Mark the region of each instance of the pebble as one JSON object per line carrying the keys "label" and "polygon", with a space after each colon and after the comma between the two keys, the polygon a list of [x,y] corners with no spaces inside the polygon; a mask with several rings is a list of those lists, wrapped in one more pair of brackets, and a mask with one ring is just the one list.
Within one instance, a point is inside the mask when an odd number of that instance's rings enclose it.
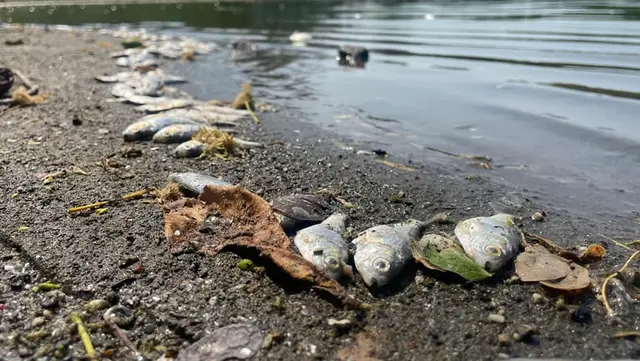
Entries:
{"label": "pebble", "polygon": [[53,317],[53,312],[49,310],[44,310],[42,313],[43,316],[50,319]]}
{"label": "pebble", "polygon": [[537,293],[533,293],[532,297],[532,301],[534,304],[538,304],[542,302],[543,300],[543,296]]}
{"label": "pebble", "polygon": [[516,330],[513,335],[513,339],[516,341],[521,342],[526,342],[530,341],[535,334],[536,332],[535,328],[529,325],[523,324],[521,324],[516,326]]}
{"label": "pebble", "polygon": [[566,309],[566,305],[565,301],[563,297],[559,297],[561,298],[558,298],[555,304],[555,308],[558,310],[562,310]]}
{"label": "pebble", "polygon": [[510,339],[509,335],[505,334],[499,334],[498,337],[498,342],[503,345],[505,345],[510,343]]}
{"label": "pebble", "polygon": [[134,320],[134,315],[133,311],[124,306],[120,305],[117,305],[110,308],[104,313],[103,318],[105,321],[112,322],[119,326],[126,326],[131,324]]}
{"label": "pebble", "polygon": [[546,214],[543,210],[542,212],[536,212],[531,216],[532,220],[537,222],[541,222],[545,220],[547,215]]}
{"label": "pebble", "polygon": [[488,320],[492,322],[499,323],[503,323],[505,322],[505,318],[503,315],[497,314],[491,314],[488,316]]}
{"label": "pebble", "polygon": [[57,308],[60,306],[60,302],[64,296],[64,294],[58,291],[52,291],[45,295],[44,299],[41,302],[41,307],[47,309],[52,310]]}
{"label": "pebble", "polygon": [[31,325],[32,328],[37,328],[41,326],[45,323],[46,323],[46,318],[44,317],[37,317],[32,320]]}
{"label": "pebble", "polygon": [[146,334],[150,334],[154,333],[155,329],[156,329],[155,325],[151,324],[147,324],[144,328],[143,330]]}

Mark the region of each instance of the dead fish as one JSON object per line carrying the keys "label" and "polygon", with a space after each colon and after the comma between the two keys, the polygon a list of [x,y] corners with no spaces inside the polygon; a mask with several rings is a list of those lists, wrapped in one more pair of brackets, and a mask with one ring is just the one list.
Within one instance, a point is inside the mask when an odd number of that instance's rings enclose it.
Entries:
{"label": "dead fish", "polygon": [[195,107],[204,111],[217,114],[229,114],[245,116],[250,114],[247,110],[237,109],[233,108],[209,104],[202,104]]}
{"label": "dead fish", "polygon": [[150,104],[139,106],[134,109],[139,112],[152,113],[157,113],[175,109],[190,107],[195,102],[190,99],[174,99],[158,104]]}
{"label": "dead fish", "polygon": [[184,173],[171,173],[167,179],[171,182],[177,183],[182,189],[198,195],[204,191],[205,186],[209,185],[224,186],[232,186],[232,184],[230,183],[215,177],[203,174],[191,172],[186,172]]}
{"label": "dead fish", "polygon": [[280,224],[285,231],[290,231],[322,222],[328,216],[331,205],[327,196],[323,196],[311,194],[296,194],[292,195],[279,197],[271,201],[272,208],[280,219]]}
{"label": "dead fish", "polygon": [[178,158],[195,158],[200,156],[204,152],[205,146],[202,142],[193,139],[188,141],[184,142],[177,146],[174,150],[174,156]]}
{"label": "dead fish", "polygon": [[344,275],[351,277],[353,273],[351,268],[348,264],[348,246],[342,235],[346,230],[347,215],[340,213],[335,213],[319,224],[308,227],[299,231],[294,238],[294,243],[304,258],[311,262],[319,269],[323,271],[331,278],[338,280]]}
{"label": "dead fish", "polygon": [[128,85],[121,83],[116,83],[113,87],[111,91],[111,94],[115,97],[121,98],[123,97],[127,97],[135,95],[135,89]]}
{"label": "dead fish", "polygon": [[[215,129],[219,129],[216,127],[209,126],[202,124],[174,124],[163,128],[153,135],[153,141],[157,143],[173,144],[185,142],[191,139],[200,131],[204,129],[208,130]],[[235,133],[235,131],[226,130],[229,132]]]}
{"label": "dead fish", "polygon": [[126,49],[122,51],[114,52],[113,51],[110,55],[111,58],[117,58],[128,57],[137,54],[141,52],[141,49],[133,48],[129,48],[131,49]]}
{"label": "dead fish", "polygon": [[156,117],[146,117],[131,124],[123,131],[123,136],[125,141],[150,140],[159,131],[167,126],[179,124],[196,124],[198,123],[190,119],[181,117],[167,116],[163,114],[160,114]]}
{"label": "dead fish", "polygon": [[121,83],[136,79],[140,77],[140,74],[136,72],[121,72],[111,75],[106,75],[96,76],[95,79],[100,82],[105,83]]}
{"label": "dead fish", "polygon": [[130,103],[135,105],[156,104],[162,103],[170,100],[170,98],[164,97],[157,97],[145,95],[139,95],[135,94],[126,97],[122,99],[122,102]]}
{"label": "dead fish", "polygon": [[155,96],[159,96],[163,94],[162,88],[164,87],[165,83],[162,77],[153,72],[149,72],[140,79],[139,86],[135,89],[135,93],[140,95]]}
{"label": "dead fish", "polygon": [[375,226],[361,232],[353,242],[356,247],[354,258],[355,266],[368,287],[381,287],[389,283],[394,277],[398,275],[412,258],[411,242],[418,239],[426,223],[412,219],[405,222]]}
{"label": "dead fish", "polygon": [[522,236],[512,219],[513,216],[504,213],[500,213],[489,217],[476,217],[459,222],[454,229],[454,233],[468,256],[488,271],[494,273],[514,258],[521,244]]}

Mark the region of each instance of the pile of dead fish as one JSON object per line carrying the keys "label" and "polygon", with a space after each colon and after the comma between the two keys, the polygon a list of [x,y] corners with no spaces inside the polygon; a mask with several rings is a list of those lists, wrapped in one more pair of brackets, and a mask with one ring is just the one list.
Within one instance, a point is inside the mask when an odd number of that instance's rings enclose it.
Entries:
{"label": "pile of dead fish", "polygon": [[[207,143],[193,139],[195,135],[203,131],[222,131],[227,134],[234,134],[238,122],[249,117],[249,112],[245,109],[238,109],[195,99],[191,96],[170,86],[176,84],[188,82],[184,78],[166,73],[160,69],[160,58],[174,60],[185,56],[204,55],[218,48],[214,45],[203,43],[187,38],[151,35],[144,32],[112,32],[115,37],[125,37],[130,40],[122,41],[125,47],[132,46],[122,51],[111,53],[117,65],[129,69],[115,74],[95,76],[98,82],[114,84],[110,94],[114,97],[113,101],[136,105],[136,111],[144,114],[123,131],[124,141],[149,141],[168,144],[179,144],[174,151],[175,157],[198,157],[206,151]],[[233,137],[233,144],[239,148],[259,148],[261,144]]]}

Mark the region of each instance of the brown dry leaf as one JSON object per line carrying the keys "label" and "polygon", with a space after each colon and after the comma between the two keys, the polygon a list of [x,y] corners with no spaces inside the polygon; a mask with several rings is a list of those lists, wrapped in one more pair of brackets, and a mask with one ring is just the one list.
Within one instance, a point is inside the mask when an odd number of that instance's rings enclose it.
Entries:
{"label": "brown dry leaf", "polygon": [[364,331],[365,332],[360,332],[355,335],[355,344],[341,349],[338,351],[337,356],[340,361],[380,361],[376,354],[379,352],[380,342],[379,338],[376,333]]}
{"label": "brown dry leaf", "polygon": [[535,243],[526,247],[525,251],[518,255],[515,261],[515,272],[522,282],[533,282],[553,280],[557,280],[566,277],[571,273],[571,269],[566,260],[552,254],[544,247]]}
{"label": "brown dry leaf", "polygon": [[[261,197],[243,188],[235,186],[219,186],[207,185],[197,200],[185,201],[183,208],[178,200],[166,208],[164,233],[169,242],[171,251],[179,251],[186,245],[198,242],[200,252],[213,256],[228,246],[242,246],[258,250],[262,256],[270,260],[294,279],[313,284],[314,288],[328,292],[337,298],[345,305],[359,308],[360,302],[350,297],[339,283],[325,275],[312,264],[293,251],[291,242],[282,229],[278,218],[269,204]],[[215,214],[217,222],[206,222],[216,228],[210,234],[204,234],[199,230],[209,214]]]}
{"label": "brown dry leaf", "polygon": [[570,261],[569,264],[571,271],[567,276],[559,280],[555,280],[541,281],[540,283],[545,286],[558,290],[566,291],[581,290],[588,287],[591,282],[588,270],[581,266]]}
{"label": "brown dry leaf", "polygon": [[590,263],[599,261],[603,258],[606,253],[606,249],[602,245],[598,244],[590,244],[587,249],[579,256],[582,263]]}
{"label": "brown dry leaf", "polygon": [[565,249],[557,245],[552,241],[539,235],[527,232],[523,232],[524,236],[527,241],[534,241],[539,244],[543,246],[552,253],[569,260],[576,262],[581,262],[580,256],[573,252],[568,251]]}

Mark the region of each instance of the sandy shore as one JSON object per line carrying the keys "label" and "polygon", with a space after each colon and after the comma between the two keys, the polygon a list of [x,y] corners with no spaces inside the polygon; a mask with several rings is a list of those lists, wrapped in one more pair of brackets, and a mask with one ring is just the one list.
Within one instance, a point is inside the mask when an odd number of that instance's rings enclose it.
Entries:
{"label": "sandy shore", "polygon": [[[417,171],[407,171],[380,164],[376,159],[337,148],[331,140],[337,138],[288,117],[286,108],[274,113],[259,113],[262,124],[244,123],[240,132],[242,138],[264,142],[268,147],[237,159],[180,160],[171,156],[173,147],[146,142],[124,143],[120,132],[140,115],[131,106],[108,102],[110,86],[95,82],[93,76],[121,71],[108,56],[119,42],[93,33],[31,30],[0,30],[0,65],[19,69],[39,85],[48,98],[42,105],[0,110],[0,238],[0,261],[4,271],[0,275],[0,360],[35,359],[82,359],[86,353],[67,315],[83,311],[85,303],[98,298],[136,310],[136,321],[125,331],[134,344],[151,360],[182,349],[212,330],[240,320],[249,321],[266,332],[282,332],[282,339],[264,350],[255,359],[292,360],[322,359],[383,360],[493,360],[503,357],[563,357],[579,359],[639,358],[640,345],[632,340],[611,338],[616,331],[639,329],[639,317],[611,323],[594,295],[567,300],[564,307],[557,306],[557,298],[536,286],[510,280],[512,268],[486,282],[474,284],[411,265],[391,288],[371,295],[359,279],[347,290],[373,306],[371,311],[348,311],[335,306],[309,290],[291,287],[286,280],[240,270],[236,265],[241,257],[227,252],[214,258],[195,254],[170,255],[162,231],[162,209],[156,204],[136,200],[111,206],[105,215],[68,216],[66,208],[117,197],[143,188],[164,186],[169,172],[187,171],[206,172],[240,184],[268,199],[280,195],[330,188],[357,207],[350,210],[352,234],[377,224],[400,221],[410,217],[425,219],[434,213],[449,210],[454,220],[493,213],[491,206],[505,196],[522,201],[512,211],[523,218],[522,228],[545,236],[566,247],[601,242],[600,233],[628,240],[637,238],[636,225],[624,220],[609,222],[577,218],[560,210],[546,209],[548,220],[537,224],[529,216],[542,208],[522,190],[504,189],[479,178],[466,179],[429,165],[411,164]],[[99,326],[102,312],[86,313],[94,346],[103,359],[131,360],[131,354],[110,331]],[[595,281],[621,265],[629,254],[610,243],[604,261],[588,266]],[[43,185],[42,175],[77,166],[89,174],[72,174]],[[499,342],[498,335],[511,335],[530,326],[536,334],[528,340]],[[33,292],[31,287],[47,280],[63,285],[59,291]],[[338,331],[326,322],[329,318],[351,320],[349,328]],[[108,158],[123,165],[108,171],[94,164]],[[580,307],[591,315],[591,323],[576,322],[575,311]],[[123,158],[123,148],[134,146],[143,152],[138,158]],[[165,71],[179,74],[184,64],[166,62]],[[5,39],[24,39],[24,46],[4,46]],[[504,314],[504,323],[488,321],[489,314]],[[404,202],[391,202],[400,191],[405,194]],[[241,86],[227,90],[230,100]],[[225,74],[207,74],[212,80]],[[533,293],[544,295],[534,303]],[[439,226],[450,233],[453,226]],[[282,307],[272,306],[278,298]],[[209,61],[205,55],[195,61]]]}

